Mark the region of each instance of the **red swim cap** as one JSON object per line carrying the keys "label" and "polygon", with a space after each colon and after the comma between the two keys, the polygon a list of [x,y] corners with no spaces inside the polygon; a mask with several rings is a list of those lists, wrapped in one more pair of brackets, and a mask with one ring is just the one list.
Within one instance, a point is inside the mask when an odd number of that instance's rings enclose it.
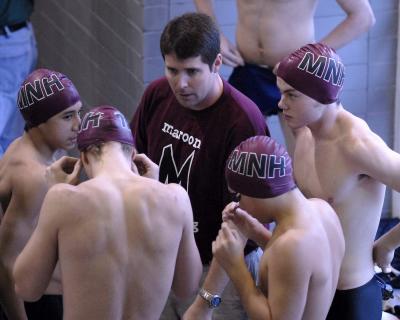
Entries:
{"label": "red swim cap", "polygon": [[99,106],[94,108],[87,113],[82,120],[80,129],[77,138],[77,143],[79,151],[83,151],[91,145],[112,141],[118,142],[131,145],[134,145],[134,141],[133,136],[127,121],[123,114],[115,108],[111,106],[103,105],[105,106]]}
{"label": "red swim cap", "polygon": [[292,176],[292,170],[291,159],[285,149],[268,136],[256,136],[248,139],[239,144],[232,152],[227,161],[225,169],[225,174],[228,186],[234,191],[250,197],[259,198],[270,198],[278,196],[287,192],[297,187]]}
{"label": "red swim cap", "polygon": [[26,128],[30,128],[35,127],[45,122],[50,118],[80,101],[79,93],[71,81],[64,75],[58,72],[46,69],[37,69],[31,73],[21,85],[18,94],[18,106],[22,115],[26,122]]}
{"label": "red swim cap", "polygon": [[336,54],[335,50],[321,43],[317,43],[304,46],[282,59],[278,66],[277,72],[277,76],[281,78],[287,83],[295,89],[323,104],[329,104],[338,100],[342,88],[345,75],[345,69],[340,57]]}

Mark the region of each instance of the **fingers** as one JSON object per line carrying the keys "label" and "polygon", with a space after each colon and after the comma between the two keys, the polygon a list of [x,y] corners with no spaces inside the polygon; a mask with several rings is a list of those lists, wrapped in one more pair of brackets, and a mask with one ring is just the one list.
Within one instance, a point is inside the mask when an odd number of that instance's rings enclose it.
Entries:
{"label": "fingers", "polygon": [[82,163],[79,159],[75,164],[72,173],[70,175],[71,180],[71,184],[72,184],[76,185],[79,181],[79,175],[82,168]]}
{"label": "fingers", "polygon": [[223,63],[230,66],[235,67],[244,65],[244,61],[240,53],[237,49],[235,45],[234,45],[223,35],[221,35],[221,52],[223,59]]}
{"label": "fingers", "polygon": [[386,267],[381,267],[383,273],[391,273],[392,269],[391,270],[391,266],[384,266]]}
{"label": "fingers", "polygon": [[226,221],[233,218],[235,211],[239,206],[239,203],[235,202],[231,202],[223,209],[222,214],[222,220],[225,221]]}
{"label": "fingers", "polygon": [[145,164],[148,163],[153,162],[143,153],[138,153],[134,155],[133,160],[136,163],[137,162]]}
{"label": "fingers", "polygon": [[149,178],[156,180],[160,179],[159,178],[159,166],[156,164],[149,158],[144,154],[136,154],[133,159],[133,160],[137,167],[140,175]]}
{"label": "fingers", "polygon": [[144,175],[146,172],[147,171],[146,166],[146,160],[147,156],[143,154],[135,154],[132,159],[134,164],[136,165],[139,175]]}
{"label": "fingers", "polygon": [[234,50],[229,50],[222,53],[223,61],[223,63],[229,66],[234,67],[240,66],[244,65],[244,62],[242,58],[238,52],[236,51],[238,50],[232,51]]}
{"label": "fingers", "polygon": [[75,169],[75,165],[79,162],[80,162],[78,158],[66,156],[64,156],[54,163],[60,164],[61,169],[68,174],[71,174]]}

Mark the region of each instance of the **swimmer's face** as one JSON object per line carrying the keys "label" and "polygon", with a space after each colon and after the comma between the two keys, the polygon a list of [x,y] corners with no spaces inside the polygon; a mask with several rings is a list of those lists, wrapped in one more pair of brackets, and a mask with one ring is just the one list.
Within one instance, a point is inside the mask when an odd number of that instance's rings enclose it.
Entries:
{"label": "swimmer's face", "polygon": [[165,74],[171,88],[176,98],[181,105],[189,109],[196,110],[201,110],[210,106],[214,100],[218,93],[217,80],[219,76],[218,71],[223,60],[219,54],[210,70],[210,66],[202,61],[200,56],[197,57],[180,60],[174,54],[170,54],[165,56]]}
{"label": "swimmer's face", "polygon": [[51,148],[56,149],[61,149],[70,150],[76,146],[77,136],[79,128],[80,122],[81,124],[80,112],[82,108],[82,104],[79,100],[77,103],[57,114],[52,117],[44,123],[38,126],[39,129],[43,131],[44,138]]}
{"label": "swimmer's face", "polygon": [[277,77],[277,85],[281,93],[281,98],[278,105],[282,112],[285,120],[289,127],[293,129],[297,129],[308,125],[314,123],[320,119],[325,108],[325,106],[313,99],[298,91],[292,87],[279,77]]}

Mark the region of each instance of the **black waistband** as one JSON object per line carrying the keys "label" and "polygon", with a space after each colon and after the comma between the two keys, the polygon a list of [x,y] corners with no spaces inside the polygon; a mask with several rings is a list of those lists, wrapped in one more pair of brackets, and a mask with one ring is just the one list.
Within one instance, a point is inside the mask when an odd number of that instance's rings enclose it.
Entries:
{"label": "black waistband", "polygon": [[6,28],[7,28],[12,32],[14,32],[28,26],[28,23],[25,21],[23,22],[11,25],[5,26],[0,26],[0,35],[4,35],[7,34]]}

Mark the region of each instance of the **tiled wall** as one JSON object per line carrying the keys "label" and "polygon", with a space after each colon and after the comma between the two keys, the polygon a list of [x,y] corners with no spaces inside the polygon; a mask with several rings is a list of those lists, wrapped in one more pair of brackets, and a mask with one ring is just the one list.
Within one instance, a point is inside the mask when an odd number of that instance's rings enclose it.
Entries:
{"label": "tiled wall", "polygon": [[[37,0],[33,20],[39,44],[40,65],[59,70],[70,76],[80,91],[87,106],[102,104],[112,104],[118,106],[130,119],[147,82],[163,75],[163,62],[159,52],[159,39],[162,29],[170,18],[195,9],[192,0]],[[376,19],[376,24],[369,32],[339,51],[346,65],[345,89],[342,98],[343,105],[349,110],[367,121],[371,128],[391,146],[393,142],[393,127],[398,11],[398,0],[370,0]],[[320,0],[315,20],[317,39],[321,38],[345,16],[335,0]],[[233,41],[235,32],[236,10],[235,0],[215,0],[215,8],[222,31]],[[276,117],[271,117],[269,123],[272,133],[279,141],[283,140]],[[389,191],[384,210],[385,215],[390,209]],[[231,69],[224,67],[221,73],[226,78],[229,74]]]}

